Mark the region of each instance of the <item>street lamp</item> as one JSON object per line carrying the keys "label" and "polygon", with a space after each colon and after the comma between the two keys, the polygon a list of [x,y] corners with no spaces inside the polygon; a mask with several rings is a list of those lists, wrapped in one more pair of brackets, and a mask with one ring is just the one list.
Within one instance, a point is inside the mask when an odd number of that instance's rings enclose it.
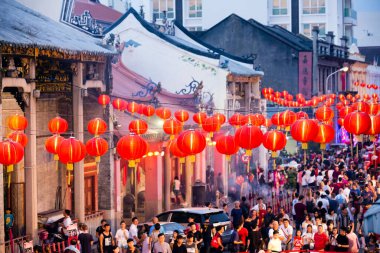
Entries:
{"label": "street lamp", "polygon": [[328,81],[330,77],[339,72],[346,72],[350,69],[346,66],[344,67],[343,67],[332,73],[328,75],[325,81],[325,92],[326,90],[328,94],[329,93],[332,91],[326,89],[328,88]]}

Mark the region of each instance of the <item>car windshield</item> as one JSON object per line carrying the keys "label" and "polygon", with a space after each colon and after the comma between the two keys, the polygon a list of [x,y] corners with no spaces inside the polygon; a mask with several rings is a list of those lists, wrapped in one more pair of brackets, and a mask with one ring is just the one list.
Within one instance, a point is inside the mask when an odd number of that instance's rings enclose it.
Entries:
{"label": "car windshield", "polygon": [[210,215],[210,223],[224,222],[229,221],[229,217],[223,212],[217,212],[219,213],[214,213]]}
{"label": "car windshield", "polygon": [[183,233],[183,232],[185,228],[185,227],[177,223],[167,223],[169,224],[164,224],[163,226],[166,232],[177,230],[181,233]]}

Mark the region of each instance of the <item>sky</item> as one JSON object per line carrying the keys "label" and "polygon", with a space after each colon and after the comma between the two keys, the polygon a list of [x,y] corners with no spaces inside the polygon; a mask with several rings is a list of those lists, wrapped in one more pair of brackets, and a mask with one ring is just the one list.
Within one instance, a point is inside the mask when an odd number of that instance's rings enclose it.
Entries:
{"label": "sky", "polygon": [[358,12],[357,21],[357,26],[354,26],[354,36],[358,41],[358,46],[380,46],[380,0],[353,0],[353,8]]}
{"label": "sky", "polygon": [[353,0],[353,5],[355,10],[359,11],[370,12],[380,12],[380,0]]}

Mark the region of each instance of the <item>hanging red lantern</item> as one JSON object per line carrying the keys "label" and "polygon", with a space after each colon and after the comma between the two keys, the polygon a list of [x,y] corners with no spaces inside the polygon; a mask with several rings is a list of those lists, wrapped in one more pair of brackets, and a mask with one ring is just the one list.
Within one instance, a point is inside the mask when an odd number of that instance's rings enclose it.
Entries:
{"label": "hanging red lantern", "polygon": [[343,103],[342,102],[338,102],[336,105],[336,107],[338,111],[343,108]]}
{"label": "hanging red lantern", "polygon": [[323,106],[321,107],[320,107],[316,110],[315,115],[318,120],[324,122],[326,122],[330,120],[334,117],[334,110],[327,106]]}
{"label": "hanging red lantern", "polygon": [[298,111],[296,114],[297,119],[303,119],[301,118],[308,119],[309,118],[307,113],[303,111]]}
{"label": "hanging red lantern", "polygon": [[366,82],[365,84],[364,82],[359,85],[363,88],[366,86]]}
{"label": "hanging red lantern", "polygon": [[370,125],[369,129],[365,132],[365,134],[370,135],[376,135],[380,134],[380,115],[371,115],[370,118]]}
{"label": "hanging red lantern", "polygon": [[137,103],[133,101],[127,104],[127,108],[128,112],[129,112],[133,115],[134,113],[138,112],[139,106],[141,106]]}
{"label": "hanging red lantern", "polygon": [[256,126],[260,126],[265,124],[265,118],[262,114],[256,113],[254,114],[249,114],[245,116],[245,124],[251,124]]}
{"label": "hanging red lantern", "polygon": [[277,98],[281,98],[282,95],[281,92],[277,91],[275,93],[274,91],[274,96]]}
{"label": "hanging red lantern", "polygon": [[293,138],[295,140],[302,143],[302,149],[307,149],[307,142],[312,141],[315,136],[316,135],[318,130],[318,126],[316,122],[314,120],[308,119],[298,119],[291,127],[291,135]]}
{"label": "hanging red lantern", "polygon": [[21,161],[24,155],[24,150],[23,146],[19,143],[15,142],[12,140],[7,140],[0,142],[0,164],[2,164],[7,167],[8,179],[8,189],[10,186],[11,178],[11,174],[9,173],[13,172],[13,166]]}
{"label": "hanging red lantern", "polygon": [[202,125],[205,121],[207,117],[207,114],[203,112],[197,112],[199,113],[195,113],[193,116],[193,117],[194,123],[195,121],[198,125],[202,126]]}
{"label": "hanging red lantern", "polygon": [[[286,111],[281,112],[279,116],[280,118],[280,125],[282,125],[286,127],[287,128],[296,121],[297,117],[296,113],[293,113],[295,112],[288,110],[284,110]],[[288,132],[291,129],[287,129]]]}
{"label": "hanging red lantern", "polygon": [[148,105],[144,108],[143,113],[146,117],[150,117],[154,115],[155,111],[155,108],[153,106],[149,105]]}
{"label": "hanging red lantern", "polygon": [[18,131],[24,131],[26,128],[28,124],[27,120],[24,116],[16,114],[17,115],[13,115],[8,118],[8,127],[13,130]]}
{"label": "hanging red lantern", "polygon": [[128,135],[124,136],[120,138],[117,144],[117,150],[118,154],[124,159],[129,161],[128,167],[135,167],[135,162],[146,154],[148,150],[148,145],[147,143],[141,136],[131,133]]}
{"label": "hanging red lantern", "polygon": [[170,109],[163,107],[161,107],[156,109],[156,115],[160,118],[164,120],[169,119],[171,117],[171,113]]}
{"label": "hanging red lantern", "polygon": [[26,147],[28,140],[27,135],[20,131],[16,131],[11,133],[8,135],[8,139],[9,138],[16,142],[20,144],[24,147]]}
{"label": "hanging red lantern", "polygon": [[342,118],[338,118],[338,122],[337,120],[338,125],[343,126],[344,124],[344,119]]}
{"label": "hanging red lantern", "polygon": [[222,125],[226,122],[226,118],[224,114],[220,113],[217,113],[212,116],[217,119],[220,125]]}
{"label": "hanging red lantern", "polygon": [[367,103],[363,101],[359,101],[361,102],[357,102],[352,105],[353,112],[354,111],[356,111],[368,113],[370,108],[369,107],[368,103]]}
{"label": "hanging red lantern", "polygon": [[368,114],[371,115],[377,115],[379,111],[380,107],[378,103],[370,103],[369,105],[369,109]]}
{"label": "hanging red lantern", "polygon": [[56,134],[46,139],[45,143],[45,147],[48,152],[54,155],[54,160],[57,161],[59,160],[58,152],[59,146],[61,143],[65,138]]}
{"label": "hanging red lantern", "polygon": [[289,92],[285,90],[283,91],[282,92],[282,97],[285,98],[286,98],[289,93],[287,93]]}
{"label": "hanging red lantern", "polygon": [[347,106],[343,107],[339,112],[339,116],[340,118],[344,118],[345,116],[353,111],[351,107]]}
{"label": "hanging red lantern", "polygon": [[268,92],[268,88],[263,88],[262,91],[262,95],[268,95],[269,93]]}
{"label": "hanging red lantern", "polygon": [[186,122],[189,118],[189,113],[185,110],[179,110],[175,112],[174,115],[177,120],[182,123]]}
{"label": "hanging red lantern", "polygon": [[103,108],[107,108],[106,107],[110,102],[110,97],[107,95],[103,94],[98,97],[98,102],[101,106],[102,105]]}
{"label": "hanging red lantern", "polygon": [[118,98],[112,101],[113,108],[119,111],[123,111],[127,109],[128,104],[127,101],[126,101],[122,99]]}
{"label": "hanging red lantern", "polygon": [[99,118],[94,118],[88,122],[87,128],[90,134],[91,133],[93,135],[98,136],[104,133],[107,129],[107,125],[105,121],[103,119]]}
{"label": "hanging red lantern", "polygon": [[271,119],[265,119],[265,121],[264,126],[268,128],[272,126],[272,122]]}
{"label": "hanging red lantern", "polygon": [[61,134],[67,131],[68,127],[68,122],[64,119],[58,116],[49,121],[48,126],[49,131],[54,134]]}
{"label": "hanging red lantern", "polygon": [[274,92],[273,88],[268,88],[268,92],[269,94],[273,94]]}
{"label": "hanging red lantern", "polygon": [[218,119],[213,116],[208,118],[207,118],[203,124],[202,125],[203,130],[209,133],[210,138],[214,137],[213,136],[213,133],[219,131],[221,126]]}
{"label": "hanging red lantern", "polygon": [[58,148],[58,152],[59,160],[67,166],[67,170],[72,171],[73,169],[73,163],[79,162],[80,161],[85,157],[86,151],[85,145],[74,137],[69,137],[68,139],[64,139],[60,144]]}
{"label": "hanging red lantern", "polygon": [[277,130],[272,130],[267,132],[266,132],[263,137],[263,146],[267,149],[272,151],[272,157],[277,157],[277,152],[278,150],[282,150],[286,145],[287,142],[285,134]]}
{"label": "hanging red lantern", "polygon": [[170,150],[171,154],[179,158],[179,162],[182,163],[186,162],[185,161],[185,157],[187,156],[187,154],[181,151],[178,147],[177,142],[177,138],[176,138],[172,140],[171,139],[170,146]]}
{"label": "hanging red lantern", "polygon": [[364,102],[365,101],[369,101],[371,98],[372,97],[368,94],[364,94],[363,97]]}
{"label": "hanging red lantern", "polygon": [[205,149],[206,143],[206,139],[203,135],[203,134],[198,131],[194,130],[186,130],[179,135],[177,141],[178,148],[183,152],[191,156],[190,159],[193,163],[195,161],[195,157],[194,155],[201,152]]}
{"label": "hanging red lantern", "polygon": [[347,100],[351,100],[353,98],[352,94],[347,94],[346,97]]}
{"label": "hanging red lantern", "polygon": [[98,137],[94,137],[87,141],[86,145],[86,149],[87,153],[91,156],[95,156],[95,162],[98,163],[100,162],[100,157],[105,154],[108,150],[108,143],[105,139]]}
{"label": "hanging red lantern", "polygon": [[238,145],[242,148],[246,149],[246,154],[251,157],[252,152],[251,150],[261,145],[263,139],[263,135],[259,127],[251,125],[245,125],[238,129],[235,134],[235,140]]}
{"label": "hanging red lantern", "polygon": [[175,135],[181,132],[182,128],[182,123],[177,120],[172,118],[164,120],[163,129],[166,134],[170,135],[170,139],[174,139],[174,135]]}
{"label": "hanging red lantern", "polygon": [[145,114],[144,113],[144,109],[145,111],[146,105],[144,104],[139,104],[137,113],[141,115]]}
{"label": "hanging red lantern", "polygon": [[371,119],[369,115],[367,113],[354,111],[350,113],[345,116],[344,121],[344,127],[346,131],[352,134],[357,135],[364,134],[371,126]]}
{"label": "hanging red lantern", "polygon": [[318,127],[318,131],[314,138],[314,142],[320,143],[320,147],[322,150],[326,149],[326,143],[328,143],[334,140],[335,134],[334,128],[330,125],[324,124],[320,124]]}
{"label": "hanging red lantern", "polygon": [[281,125],[281,121],[280,116],[281,112],[276,112],[276,113],[272,115],[271,119],[272,123],[278,127],[282,126]]}
{"label": "hanging red lantern", "polygon": [[238,127],[244,125],[244,117],[243,115],[239,113],[236,113],[232,115],[229,119],[229,124],[235,127]]}
{"label": "hanging red lantern", "polygon": [[132,120],[129,124],[129,128],[130,132],[134,133],[139,135],[144,134],[148,131],[148,125],[145,121],[140,119],[135,119],[137,120]]}
{"label": "hanging red lantern", "polygon": [[230,135],[226,135],[228,136],[220,136],[216,141],[216,148],[219,153],[226,155],[226,160],[229,161],[230,161],[230,156],[236,153],[239,149],[239,147],[235,141],[235,137]]}

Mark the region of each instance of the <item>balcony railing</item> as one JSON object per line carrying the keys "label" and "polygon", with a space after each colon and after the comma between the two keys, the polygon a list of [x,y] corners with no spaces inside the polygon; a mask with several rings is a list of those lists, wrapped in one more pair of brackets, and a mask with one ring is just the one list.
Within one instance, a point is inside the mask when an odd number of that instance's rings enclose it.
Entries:
{"label": "balcony railing", "polygon": [[6,241],[5,244],[5,252],[22,253],[24,252],[23,247],[24,243],[28,241],[28,238],[30,238],[30,236],[21,236],[23,237],[18,237],[13,239],[13,242],[9,241]]}
{"label": "balcony railing", "polygon": [[103,212],[99,211],[92,213],[85,216],[85,223],[88,227],[88,231],[95,239],[96,233],[96,228],[101,225],[101,221],[103,218]]}
{"label": "balcony railing", "polygon": [[344,17],[347,17],[357,20],[357,12],[353,9],[349,8],[345,8],[344,11]]}

